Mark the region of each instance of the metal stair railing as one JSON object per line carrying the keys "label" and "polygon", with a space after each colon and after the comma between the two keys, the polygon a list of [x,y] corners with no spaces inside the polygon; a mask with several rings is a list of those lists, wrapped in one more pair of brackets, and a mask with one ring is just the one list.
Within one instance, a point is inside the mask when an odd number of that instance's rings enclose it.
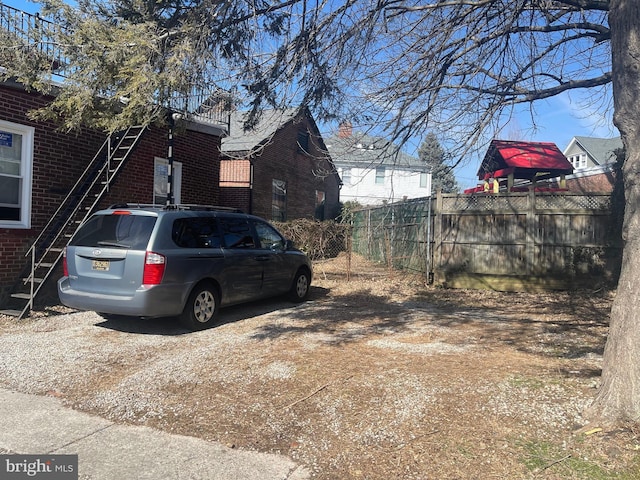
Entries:
{"label": "metal stair railing", "polygon": [[107,138],[32,244],[25,256],[31,258],[11,291],[10,297],[14,301],[27,301],[23,306],[16,309],[1,310],[0,313],[11,315],[20,319],[33,308],[34,301],[40,290],[55,269],[63,254],[63,248],[77,228],[94,210],[110,187],[128,157],[137,144],[146,127],[142,126],[132,126],[123,133],[111,135]]}

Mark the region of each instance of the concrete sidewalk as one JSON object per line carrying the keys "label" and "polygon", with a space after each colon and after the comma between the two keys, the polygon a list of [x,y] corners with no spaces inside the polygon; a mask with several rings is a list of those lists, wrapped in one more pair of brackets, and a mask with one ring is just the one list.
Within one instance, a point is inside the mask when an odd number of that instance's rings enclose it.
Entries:
{"label": "concrete sidewalk", "polygon": [[219,444],[191,437],[170,434],[147,427],[118,425],[108,420],[66,408],[55,398],[17,393],[0,388],[0,453],[35,454],[78,454],[79,479],[106,480],[151,479],[155,480],[174,479],[231,480],[304,480],[310,477],[309,472],[285,456],[232,449]]}

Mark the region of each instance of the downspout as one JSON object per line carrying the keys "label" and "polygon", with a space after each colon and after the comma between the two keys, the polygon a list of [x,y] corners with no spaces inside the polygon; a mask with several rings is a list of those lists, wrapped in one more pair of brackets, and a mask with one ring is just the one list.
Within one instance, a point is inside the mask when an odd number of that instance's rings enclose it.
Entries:
{"label": "downspout", "polygon": [[168,145],[167,162],[168,160],[167,178],[168,186],[166,204],[167,206],[173,204],[173,145],[174,147],[173,136],[174,128],[175,124],[172,112],[169,110],[168,121]]}
{"label": "downspout", "polygon": [[253,198],[254,176],[254,166],[253,161],[250,157],[249,161],[250,163],[250,169],[249,190],[249,210],[248,214],[253,214]]}

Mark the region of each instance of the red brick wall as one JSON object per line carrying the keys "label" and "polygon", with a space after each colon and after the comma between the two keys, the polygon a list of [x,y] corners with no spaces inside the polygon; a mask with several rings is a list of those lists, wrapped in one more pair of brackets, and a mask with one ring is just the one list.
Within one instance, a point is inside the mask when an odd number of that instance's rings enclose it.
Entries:
{"label": "red brick wall", "polygon": [[569,191],[577,193],[593,193],[597,192],[608,193],[612,192],[615,181],[615,175],[611,172],[603,173],[582,177],[567,179],[566,184]]}
{"label": "red brick wall", "polygon": [[[27,112],[46,105],[50,98],[34,93],[28,93],[16,87],[0,85],[0,120],[35,127],[34,143],[31,229],[10,229],[0,228],[0,303],[26,264],[25,252],[79,177],[87,163],[91,161],[105,139],[105,135],[99,132],[85,130],[72,134],[57,131],[56,126],[48,122],[34,122],[27,117]],[[174,136],[174,159],[183,163],[182,182],[182,203],[218,204],[218,193],[220,137],[193,131],[187,130]],[[155,157],[167,158],[167,131],[154,127],[145,133],[136,149],[123,168],[115,184],[100,206],[104,206],[125,201],[151,203],[153,199],[153,170]]]}
{"label": "red brick wall", "polygon": [[[315,136],[309,121],[305,117],[299,122],[291,122],[276,133],[267,146],[253,159],[254,171],[252,198],[252,206],[249,212],[267,219],[271,219],[272,211],[272,181],[276,179],[285,181],[287,186],[287,220],[299,218],[314,218],[316,209],[316,190],[325,191],[326,210],[337,210],[339,200],[339,190],[336,175],[330,174],[331,166],[323,157],[318,140]],[[304,153],[298,150],[298,130],[311,130],[309,141],[309,153]],[[239,189],[236,185],[232,191],[226,192],[231,187],[222,188],[221,200],[228,206],[238,206],[227,199],[231,196],[240,197]],[[330,217],[332,212],[327,212],[325,218]],[[328,175],[317,175],[323,171]]]}
{"label": "red brick wall", "polygon": [[191,204],[215,205],[219,204],[220,146],[221,138],[213,135],[188,130],[174,137],[174,160],[182,162],[183,167],[182,176],[182,203]]}
{"label": "red brick wall", "polygon": [[[173,159],[182,164],[181,202],[187,204],[199,204],[214,205],[218,203],[219,191],[218,183],[220,163],[219,159],[220,145],[220,137],[209,135],[204,133],[187,130],[174,136]],[[114,203],[123,202],[152,203],[153,199],[154,158],[168,158],[168,132],[164,129],[153,127],[145,132],[134,152],[121,171],[116,183],[109,194],[103,201],[101,206],[107,206]]]}
{"label": "red brick wall", "polygon": [[238,209],[246,213],[250,212],[250,194],[251,192],[249,188],[245,187],[222,187],[220,194],[219,205]]}
{"label": "red brick wall", "polygon": [[92,158],[104,140],[104,135],[86,130],[71,134],[60,132],[52,122],[36,122],[28,118],[27,111],[45,106],[51,98],[34,93],[28,93],[18,88],[7,85],[0,85],[0,119],[10,122],[35,128],[32,179],[32,208],[30,229],[10,229],[0,228],[0,302],[5,292],[18,278],[27,260],[24,255],[33,240],[49,219],[83,170],[86,162]]}

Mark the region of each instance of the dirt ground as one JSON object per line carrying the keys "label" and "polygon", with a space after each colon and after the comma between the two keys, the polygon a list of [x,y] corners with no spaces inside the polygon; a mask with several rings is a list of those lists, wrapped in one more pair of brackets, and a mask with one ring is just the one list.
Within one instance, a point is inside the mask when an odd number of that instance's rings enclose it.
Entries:
{"label": "dirt ground", "polygon": [[[420,276],[391,271],[355,258],[347,281],[344,257],[315,266],[316,275],[310,301],[294,308],[279,300],[223,310],[219,326],[205,332],[185,333],[166,341],[177,326],[162,320],[149,327],[111,323],[99,331],[91,324],[96,339],[118,347],[98,362],[100,375],[88,377],[79,372],[64,377],[40,371],[37,385],[11,379],[3,381],[7,387],[60,397],[71,406],[125,423],[142,424],[175,433],[195,436],[239,448],[282,453],[308,468],[314,479],[627,479],[640,478],[640,427],[632,424],[609,430],[586,424],[583,414],[596,392],[613,293],[607,291],[567,292],[536,294],[437,289],[426,285]],[[29,330],[60,329],[67,323],[52,324],[50,317],[35,316]],[[0,337],[22,334],[25,327],[6,320],[0,322]],[[182,365],[166,367],[171,357]],[[142,373],[141,364],[157,366]],[[131,345],[145,337],[145,347]]]}

